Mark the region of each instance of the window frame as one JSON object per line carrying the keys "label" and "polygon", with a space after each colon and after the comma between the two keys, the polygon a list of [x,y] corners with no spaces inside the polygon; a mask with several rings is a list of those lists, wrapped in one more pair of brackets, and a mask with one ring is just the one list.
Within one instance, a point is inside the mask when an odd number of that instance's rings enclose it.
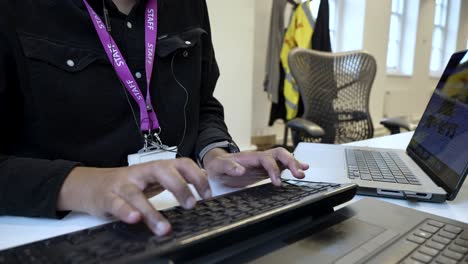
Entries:
{"label": "window frame", "polygon": [[[430,59],[429,70],[430,76],[435,77],[439,77],[444,69],[444,61],[446,60],[447,44],[447,39],[449,28],[449,12],[451,7],[449,0],[440,0],[446,3],[444,11],[445,11],[445,14],[441,14],[445,19],[443,22],[443,26],[436,24],[436,10],[438,5],[436,1],[433,2],[435,3],[434,10],[434,15],[433,26],[431,46],[431,55]],[[441,55],[441,59],[438,66],[437,70],[432,70],[433,58],[433,53],[435,49],[434,46],[434,37],[437,29],[440,29],[442,33],[442,40],[441,47],[439,51]]]}
{"label": "window frame", "polygon": [[[387,74],[392,75],[407,75],[402,72],[403,52],[403,43],[405,43],[405,34],[406,14],[408,7],[406,0],[392,0],[391,2],[392,4],[390,16],[390,20],[389,27],[390,25],[389,33],[389,37],[387,45],[387,57],[386,64]],[[395,67],[389,67],[388,63],[389,61],[389,51],[390,45],[392,41],[390,37],[392,25],[392,19],[395,15],[400,20],[399,37],[397,44],[398,49],[397,53],[397,62]],[[401,13],[393,11],[393,1],[401,1],[403,7]]]}

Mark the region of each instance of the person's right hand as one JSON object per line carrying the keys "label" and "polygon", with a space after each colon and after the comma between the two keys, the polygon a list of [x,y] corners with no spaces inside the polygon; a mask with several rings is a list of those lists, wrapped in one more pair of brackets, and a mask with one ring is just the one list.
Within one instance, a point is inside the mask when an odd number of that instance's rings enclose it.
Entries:
{"label": "person's right hand", "polygon": [[66,179],[60,191],[57,208],[61,211],[78,211],[97,216],[105,216],[112,215],[129,224],[133,224],[142,221],[158,236],[167,235],[171,230],[170,224],[151,204],[146,198],[146,193],[156,194],[166,189],[170,191],[184,208],[191,209],[196,205],[196,199],[187,184],[193,184],[200,196],[206,199],[212,196],[206,173],[202,170],[190,159],[183,158],[181,159],[156,161],[123,168],[103,169],[79,167],[75,168]]}

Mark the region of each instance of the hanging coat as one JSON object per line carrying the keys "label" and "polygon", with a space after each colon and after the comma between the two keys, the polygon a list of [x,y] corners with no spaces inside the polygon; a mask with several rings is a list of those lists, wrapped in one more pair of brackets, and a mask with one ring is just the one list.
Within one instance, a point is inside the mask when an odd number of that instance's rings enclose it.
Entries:
{"label": "hanging coat", "polygon": [[[332,52],[329,30],[329,5],[328,0],[321,0],[317,18],[316,21],[315,26],[312,31],[312,49],[327,52]],[[286,107],[284,91],[285,89],[285,68],[281,67],[280,73],[281,79],[280,83],[278,103],[273,103],[271,109],[269,123],[268,123],[271,127],[277,119],[287,120],[286,115]],[[302,102],[299,97],[298,107],[298,111],[296,115],[293,114],[288,117],[291,119],[302,114],[304,108]],[[291,22],[291,27],[296,27],[301,24]],[[294,20],[292,18],[291,21],[297,21],[298,16],[294,16]],[[287,55],[289,55],[289,51],[293,48],[289,48]],[[287,63],[287,57],[282,56],[286,58],[285,62]],[[293,43],[298,43],[295,39]],[[302,12],[307,12],[307,10],[303,10]],[[303,17],[300,21],[304,21]],[[283,59],[279,64],[282,64]],[[303,3],[304,6],[307,3]],[[303,8],[302,6],[297,8]]]}
{"label": "hanging coat", "polygon": [[281,53],[281,61],[285,74],[284,88],[283,91],[285,99],[286,115],[286,120],[291,120],[297,116],[300,97],[298,88],[291,74],[288,61],[288,56],[292,49],[299,47],[309,49],[312,47],[311,42],[315,27],[316,22],[312,14],[310,7],[310,0],[308,0],[301,4],[296,10],[294,14],[290,25],[285,36]]}

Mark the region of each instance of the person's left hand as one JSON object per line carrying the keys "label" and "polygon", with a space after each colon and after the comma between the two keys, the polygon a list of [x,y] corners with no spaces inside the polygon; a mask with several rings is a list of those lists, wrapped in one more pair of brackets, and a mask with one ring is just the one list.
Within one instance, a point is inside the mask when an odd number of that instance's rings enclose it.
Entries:
{"label": "person's left hand", "polygon": [[308,169],[309,165],[302,163],[295,159],[293,155],[284,148],[277,148],[265,151],[253,152],[227,153],[224,149],[216,148],[207,153],[203,159],[203,163],[209,177],[219,180],[225,185],[232,187],[243,187],[265,179],[269,177],[274,185],[281,186],[281,171],[285,169],[289,169],[294,177],[301,179],[305,177],[304,170]]}

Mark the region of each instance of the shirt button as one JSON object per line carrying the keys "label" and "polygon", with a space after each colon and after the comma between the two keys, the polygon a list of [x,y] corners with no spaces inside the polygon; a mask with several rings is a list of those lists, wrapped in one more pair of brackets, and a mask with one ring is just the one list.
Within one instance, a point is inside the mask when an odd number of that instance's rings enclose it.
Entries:
{"label": "shirt button", "polygon": [[141,79],[142,78],[142,74],[140,72],[136,72],[135,75],[137,79]]}
{"label": "shirt button", "polygon": [[192,43],[189,41],[185,41],[186,46],[187,45],[191,45]]}
{"label": "shirt button", "polygon": [[72,60],[67,60],[67,62],[66,62],[69,67],[74,67],[75,65],[74,61]]}
{"label": "shirt button", "polygon": [[188,51],[184,51],[183,53],[183,57],[186,57],[184,58],[188,57],[189,54]]}
{"label": "shirt button", "polygon": [[131,22],[128,21],[127,23],[127,27],[130,29],[132,29],[133,26]]}

